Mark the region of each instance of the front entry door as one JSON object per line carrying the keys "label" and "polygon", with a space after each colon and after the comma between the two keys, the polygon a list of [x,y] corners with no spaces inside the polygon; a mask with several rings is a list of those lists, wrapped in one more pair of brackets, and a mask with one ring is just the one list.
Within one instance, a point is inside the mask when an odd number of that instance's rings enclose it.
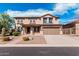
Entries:
{"label": "front entry door", "polygon": [[30,27],[27,27],[27,34],[30,34]]}

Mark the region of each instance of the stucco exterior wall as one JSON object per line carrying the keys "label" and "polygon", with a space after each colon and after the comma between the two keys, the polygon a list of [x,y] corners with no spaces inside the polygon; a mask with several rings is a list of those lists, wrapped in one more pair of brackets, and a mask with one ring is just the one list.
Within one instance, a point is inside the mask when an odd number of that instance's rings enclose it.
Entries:
{"label": "stucco exterior wall", "polygon": [[53,17],[52,23],[55,24],[59,24],[59,22],[57,18]]}
{"label": "stucco exterior wall", "polygon": [[79,23],[76,23],[76,34],[79,35]]}
{"label": "stucco exterior wall", "polygon": [[[52,24],[59,24],[59,22],[57,18],[49,15],[45,15],[47,16],[40,17],[36,19],[32,19],[35,20],[35,24],[43,24],[43,18],[46,17],[51,17],[52,19]],[[25,18],[21,20],[23,21],[23,24],[30,24],[30,19],[29,18]],[[16,27],[18,24],[17,23],[19,22],[17,21],[22,19],[18,18],[16,20],[15,18]]]}
{"label": "stucco exterior wall", "polygon": [[24,21],[23,19],[23,24],[30,24],[30,20],[26,18],[25,19]]}

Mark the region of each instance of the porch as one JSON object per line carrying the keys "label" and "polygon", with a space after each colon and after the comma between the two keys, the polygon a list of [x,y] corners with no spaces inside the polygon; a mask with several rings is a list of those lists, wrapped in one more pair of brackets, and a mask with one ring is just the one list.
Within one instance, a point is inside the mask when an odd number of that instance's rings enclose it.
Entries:
{"label": "porch", "polygon": [[23,29],[22,34],[25,35],[39,35],[43,34],[41,29],[43,28],[39,25],[23,25]]}

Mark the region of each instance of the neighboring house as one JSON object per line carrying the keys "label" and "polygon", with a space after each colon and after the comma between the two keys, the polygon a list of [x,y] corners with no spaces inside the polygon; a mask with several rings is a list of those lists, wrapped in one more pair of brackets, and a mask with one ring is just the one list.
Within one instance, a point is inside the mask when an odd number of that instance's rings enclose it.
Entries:
{"label": "neighboring house", "polygon": [[74,20],[76,21],[73,21],[67,24],[62,26],[63,30],[62,28],[63,34],[74,34],[79,35],[79,20]]}
{"label": "neighboring house", "polygon": [[44,14],[46,15],[38,16],[33,16],[19,17],[14,17],[15,19],[16,27],[17,31],[19,29],[20,32],[21,30],[22,35],[30,34],[39,35],[53,35],[66,34],[78,34],[79,30],[79,22],[76,21],[65,25],[62,25],[60,24],[58,19],[59,17],[54,16],[50,14]]}

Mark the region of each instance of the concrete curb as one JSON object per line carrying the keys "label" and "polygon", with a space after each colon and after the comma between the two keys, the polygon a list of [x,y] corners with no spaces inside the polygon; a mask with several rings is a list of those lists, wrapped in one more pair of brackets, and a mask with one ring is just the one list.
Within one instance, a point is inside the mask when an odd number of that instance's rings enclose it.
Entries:
{"label": "concrete curb", "polygon": [[3,44],[1,45],[0,46],[1,47],[79,47],[79,45],[56,45],[44,44]]}

